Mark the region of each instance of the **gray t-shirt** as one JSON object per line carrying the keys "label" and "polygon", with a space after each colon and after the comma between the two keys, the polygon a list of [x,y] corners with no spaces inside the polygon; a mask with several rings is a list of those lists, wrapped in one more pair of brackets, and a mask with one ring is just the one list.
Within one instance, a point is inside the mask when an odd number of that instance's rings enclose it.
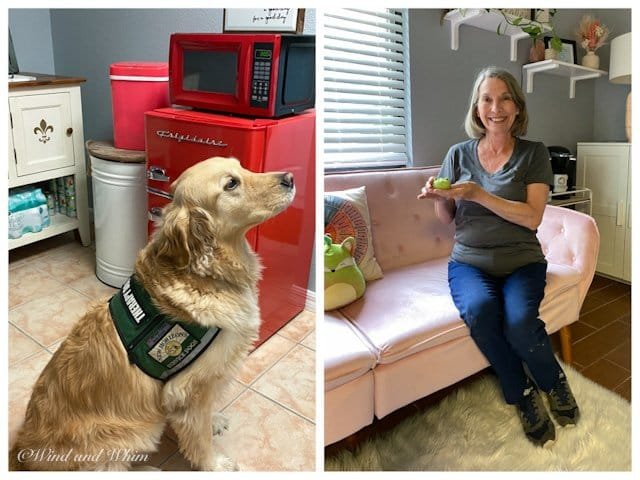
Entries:
{"label": "gray t-shirt", "polygon": [[[455,225],[455,242],[451,256],[452,260],[473,265],[493,275],[504,276],[527,264],[545,261],[539,242],[534,231],[506,220],[477,203],[470,201],[460,200],[456,202]],[[526,202],[526,185],[535,183],[553,184],[553,176],[548,151],[543,143],[524,140],[517,138],[512,155],[502,169],[491,175],[482,167],[477,154],[478,139],[473,139],[452,146],[446,156],[438,176],[450,178],[451,184],[464,181],[473,181],[490,193],[509,200]]]}

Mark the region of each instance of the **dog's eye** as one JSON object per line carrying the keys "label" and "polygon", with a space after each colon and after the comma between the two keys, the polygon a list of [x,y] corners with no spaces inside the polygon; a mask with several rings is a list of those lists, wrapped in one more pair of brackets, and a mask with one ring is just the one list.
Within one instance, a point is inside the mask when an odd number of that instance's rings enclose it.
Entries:
{"label": "dog's eye", "polygon": [[227,182],[224,187],[224,191],[229,191],[233,190],[240,185],[240,182],[236,179],[232,177]]}

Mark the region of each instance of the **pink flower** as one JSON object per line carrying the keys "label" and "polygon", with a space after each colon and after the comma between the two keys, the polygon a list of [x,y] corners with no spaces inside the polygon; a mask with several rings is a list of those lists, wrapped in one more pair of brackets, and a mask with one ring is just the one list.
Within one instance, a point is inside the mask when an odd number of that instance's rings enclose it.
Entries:
{"label": "pink flower", "polygon": [[601,22],[588,15],[585,15],[580,22],[576,32],[577,39],[581,47],[588,51],[594,51],[601,47],[605,42],[610,32],[607,26],[601,24]]}

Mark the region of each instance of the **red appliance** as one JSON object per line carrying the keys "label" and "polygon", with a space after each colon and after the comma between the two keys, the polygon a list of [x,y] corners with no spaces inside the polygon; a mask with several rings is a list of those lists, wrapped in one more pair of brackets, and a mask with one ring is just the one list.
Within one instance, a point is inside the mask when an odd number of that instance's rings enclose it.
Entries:
{"label": "red appliance", "polygon": [[169,99],[168,66],[166,62],[120,62],[111,64],[110,71],[112,98],[113,126],[113,139],[115,148],[142,151],[145,147],[144,112],[155,109],[170,106]]}
{"label": "red appliance", "polygon": [[280,119],[256,119],[238,118],[212,113],[171,108],[163,108],[145,113],[149,219],[149,233],[154,228],[152,218],[161,214],[161,208],[171,201],[169,186],[185,169],[198,162],[214,156],[232,156],[238,158],[244,167],[256,172],[277,171],[290,171],[294,176],[296,195],[292,204],[287,210],[250,231],[247,236],[249,243],[260,256],[265,268],[259,286],[259,299],[262,321],[258,346],[296,315],[304,308],[314,239],[315,197],[315,111]]}
{"label": "red appliance", "polygon": [[170,36],[170,96],[172,104],[219,112],[228,112],[247,116],[276,118],[313,108],[315,100],[315,36],[305,35],[259,34],[227,34],[177,33]]}

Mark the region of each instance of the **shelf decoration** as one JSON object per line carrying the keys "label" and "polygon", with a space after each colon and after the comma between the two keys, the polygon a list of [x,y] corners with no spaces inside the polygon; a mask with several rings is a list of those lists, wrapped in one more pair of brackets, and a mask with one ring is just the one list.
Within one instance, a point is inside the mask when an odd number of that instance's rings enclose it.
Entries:
{"label": "shelf decoration", "polygon": [[580,46],[587,51],[582,60],[582,65],[591,68],[599,69],[599,56],[594,53],[605,44],[610,32],[608,27],[588,14],[582,17],[576,31],[576,36]]}

